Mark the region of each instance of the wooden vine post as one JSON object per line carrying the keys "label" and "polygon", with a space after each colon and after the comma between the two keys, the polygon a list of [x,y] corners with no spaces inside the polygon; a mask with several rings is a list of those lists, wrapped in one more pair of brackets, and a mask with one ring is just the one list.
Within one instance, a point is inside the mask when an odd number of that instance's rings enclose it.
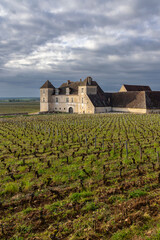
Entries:
{"label": "wooden vine post", "polygon": [[128,158],[128,144],[127,140],[125,144],[126,146],[126,158]]}

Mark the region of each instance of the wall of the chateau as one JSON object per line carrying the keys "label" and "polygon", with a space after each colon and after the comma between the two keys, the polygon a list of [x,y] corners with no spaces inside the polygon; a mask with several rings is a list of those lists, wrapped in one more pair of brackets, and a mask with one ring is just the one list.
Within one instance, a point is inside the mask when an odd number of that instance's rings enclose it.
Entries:
{"label": "wall of the chateau", "polygon": [[78,91],[78,104],[79,102],[78,107],[78,113],[86,113],[87,109],[87,99],[86,90],[86,86],[79,86]]}
{"label": "wall of the chateau", "polygon": [[123,112],[138,113],[146,113],[147,111],[147,109],[133,108],[124,108],[112,107],[112,112]]}
{"label": "wall of the chateau", "polygon": [[44,112],[49,110],[48,107],[48,89],[40,89],[40,112]]}
{"label": "wall of the chateau", "polygon": [[44,89],[40,89],[40,110],[41,112],[50,111],[50,109],[52,106],[51,101],[52,103],[52,97],[53,89],[43,88]]}
{"label": "wall of the chateau", "polygon": [[82,94],[80,95],[79,96],[79,100],[78,109],[78,113],[87,113],[87,108],[88,98],[86,94]]}
{"label": "wall of the chateau", "polygon": [[50,109],[52,109],[52,111],[63,112],[69,112],[69,108],[72,107],[73,109],[73,113],[81,113],[79,114],[88,113],[94,113],[95,111],[95,109],[93,105],[90,100],[86,94],[86,87],[84,87],[82,88],[84,89],[79,91],[79,95],[53,95],[52,97],[52,101],[50,104],[49,110]]}
{"label": "wall of the chateau", "polygon": [[80,86],[78,90],[79,97],[78,112],[80,114],[93,114],[95,112],[95,108],[91,102],[87,94],[88,92],[88,91],[93,94],[97,93],[96,92],[96,88],[89,86]]}
{"label": "wall of the chateau", "polygon": [[125,88],[123,84],[119,91],[120,92],[127,92],[126,88]]}
{"label": "wall of the chateau", "polygon": [[86,101],[85,108],[83,108],[81,112],[78,113],[81,113],[94,114],[95,112],[95,108],[87,95],[86,94],[85,101]]}
{"label": "wall of the chateau", "polygon": [[48,107],[48,103],[41,103],[40,101],[40,112],[48,112],[49,111]]}
{"label": "wall of the chateau", "polygon": [[73,113],[78,113],[78,107],[79,99],[78,95],[53,95],[52,98],[53,99],[52,102],[52,107],[53,111],[62,112],[69,112],[69,108],[72,107],[73,109]]}

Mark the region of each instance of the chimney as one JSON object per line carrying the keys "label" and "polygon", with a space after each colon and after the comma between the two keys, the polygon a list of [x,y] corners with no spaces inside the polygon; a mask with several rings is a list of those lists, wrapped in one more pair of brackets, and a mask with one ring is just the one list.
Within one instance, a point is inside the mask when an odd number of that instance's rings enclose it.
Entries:
{"label": "chimney", "polygon": [[87,77],[88,86],[89,84],[90,86],[92,82],[92,78],[91,77]]}

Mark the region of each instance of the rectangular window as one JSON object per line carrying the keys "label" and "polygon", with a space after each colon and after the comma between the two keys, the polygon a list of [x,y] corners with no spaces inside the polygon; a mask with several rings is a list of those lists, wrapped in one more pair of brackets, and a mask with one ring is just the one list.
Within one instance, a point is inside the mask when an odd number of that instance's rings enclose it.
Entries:
{"label": "rectangular window", "polygon": [[70,89],[68,88],[66,88],[66,95],[69,95],[70,93]]}
{"label": "rectangular window", "polygon": [[73,97],[71,100],[72,104],[73,102]]}
{"label": "rectangular window", "polygon": [[81,88],[81,92],[83,93],[84,88]]}
{"label": "rectangular window", "polygon": [[58,109],[61,110],[61,108]]}
{"label": "rectangular window", "polygon": [[59,89],[57,87],[55,90],[55,94],[58,95],[59,93]]}
{"label": "rectangular window", "polygon": [[82,104],[83,102],[83,97],[82,99]]}
{"label": "rectangular window", "polygon": [[43,89],[43,94],[45,94],[45,89]]}
{"label": "rectangular window", "polygon": [[45,102],[45,98],[43,98],[43,102]]}
{"label": "rectangular window", "polygon": [[56,102],[58,102],[58,98],[56,96]]}
{"label": "rectangular window", "polygon": [[68,103],[69,102],[69,98],[66,98],[66,102]]}

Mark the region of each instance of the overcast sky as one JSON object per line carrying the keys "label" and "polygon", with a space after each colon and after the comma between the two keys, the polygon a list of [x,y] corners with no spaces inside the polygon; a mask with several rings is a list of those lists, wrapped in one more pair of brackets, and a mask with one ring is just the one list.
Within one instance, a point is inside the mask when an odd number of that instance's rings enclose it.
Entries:
{"label": "overcast sky", "polygon": [[106,91],[118,91],[123,83],[130,84],[146,84],[151,86],[152,90],[160,90],[160,0],[68,0],[4,0],[0,2],[0,97],[39,96],[39,88],[48,78],[56,88],[69,79],[75,81],[91,76]]}

